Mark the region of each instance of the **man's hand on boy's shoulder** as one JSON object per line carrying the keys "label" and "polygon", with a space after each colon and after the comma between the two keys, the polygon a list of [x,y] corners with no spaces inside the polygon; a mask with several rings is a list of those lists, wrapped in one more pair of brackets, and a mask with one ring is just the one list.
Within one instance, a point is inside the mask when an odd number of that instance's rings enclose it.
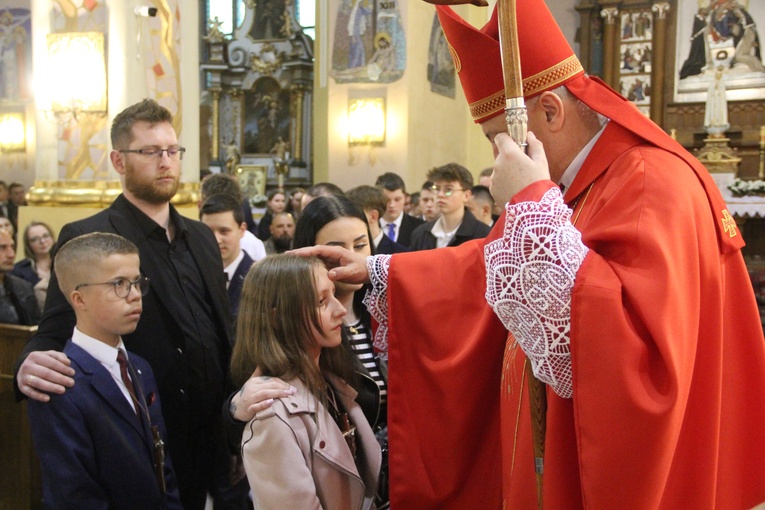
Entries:
{"label": "man's hand on boy's shoulder", "polygon": [[35,351],[30,353],[23,362],[17,374],[17,384],[20,391],[29,398],[43,402],[48,402],[50,398],[49,394],[63,394],[67,388],[74,387],[74,370],[68,357],[62,352],[51,350],[47,351]]}

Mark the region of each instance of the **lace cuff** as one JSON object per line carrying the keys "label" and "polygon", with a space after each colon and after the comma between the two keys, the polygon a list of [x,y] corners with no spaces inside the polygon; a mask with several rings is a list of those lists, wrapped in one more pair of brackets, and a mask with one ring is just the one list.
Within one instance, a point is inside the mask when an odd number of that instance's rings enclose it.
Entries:
{"label": "lace cuff", "polygon": [[388,296],[387,292],[388,282],[388,274],[390,265],[391,255],[376,255],[367,258],[367,268],[372,286],[368,291],[363,301],[372,316],[378,323],[378,327],[374,335],[373,345],[375,350],[380,353],[380,358],[384,360],[388,360],[388,340],[387,336],[388,328]]}
{"label": "lace cuff", "polygon": [[487,244],[485,250],[487,273],[486,299],[506,328],[512,333],[530,361],[535,376],[548,385],[562,398],[572,398],[572,382],[570,348],[571,299],[576,274],[589,250],[582,242],[580,232],[570,223],[571,211],[563,202],[560,190],[556,187],[547,191],[539,202],[524,202],[508,206],[503,238]]}

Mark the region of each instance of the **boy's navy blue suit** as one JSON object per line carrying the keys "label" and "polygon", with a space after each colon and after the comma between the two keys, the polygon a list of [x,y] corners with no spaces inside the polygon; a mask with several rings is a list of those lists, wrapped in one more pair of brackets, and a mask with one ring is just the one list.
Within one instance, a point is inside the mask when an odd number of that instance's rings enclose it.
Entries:
{"label": "boy's navy blue suit", "polygon": [[[69,358],[75,371],[75,386],[61,395],[52,394],[49,403],[28,400],[31,430],[36,450],[41,458],[43,490],[45,508],[66,509],[109,509],[113,510],[158,509],[182,509],[169,456],[165,458],[166,497],[161,495],[153,467],[153,437],[145,418],[140,420],[109,372],[93,356],[69,340],[63,351]],[[145,398],[152,425],[158,426],[163,440],[167,437],[156,385],[151,369],[145,360],[131,353],[128,359],[133,366]]]}
{"label": "boy's navy blue suit", "polygon": [[[207,492],[214,475],[211,471],[218,448],[225,448],[225,441],[218,425],[227,385],[228,364],[231,352],[231,318],[220,251],[211,229],[201,222],[184,218],[170,204],[170,217],[177,230],[174,242],[157,249],[157,238],[166,243],[166,232],[129,202],[123,195],[119,195],[110,207],[90,217],[65,225],[60,233],[57,245],[62,246],[71,239],[90,232],[105,232],[118,234],[133,242],[139,248],[141,273],[151,279],[149,293],[143,297],[143,311],[135,332],[121,337],[128,351],[139,355],[150,363],[160,389],[168,435],[166,450],[171,451],[182,497],[187,510],[203,509]],[[62,350],[76,323],[75,314],[60,289],[54,271],[51,278],[46,298],[45,311],[37,333],[28,342],[13,371],[16,376],[25,357],[32,351]],[[187,334],[190,327],[181,323],[191,310],[184,299],[186,290],[193,286],[181,280],[172,253],[180,253],[180,243],[185,243],[199,273],[199,285],[203,286],[205,295],[201,298],[210,308],[217,335],[191,338]],[[17,398],[23,398],[17,387],[14,379]]]}

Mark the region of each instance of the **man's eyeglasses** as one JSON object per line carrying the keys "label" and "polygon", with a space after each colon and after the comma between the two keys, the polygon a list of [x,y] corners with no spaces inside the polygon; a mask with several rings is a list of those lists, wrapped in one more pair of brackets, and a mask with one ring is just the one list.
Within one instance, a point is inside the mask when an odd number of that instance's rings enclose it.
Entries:
{"label": "man's eyeglasses", "polygon": [[147,294],[150,286],[150,278],[142,276],[132,282],[126,278],[119,278],[113,281],[98,283],[85,283],[79,284],[75,287],[75,291],[87,286],[106,285],[112,285],[115,293],[120,298],[127,298],[131,291],[134,285],[143,297]]}
{"label": "man's eyeglasses", "polygon": [[46,233],[39,236],[37,236],[29,238],[30,245],[31,244],[35,244],[45,240],[49,240],[53,237],[50,234]]}
{"label": "man's eyeglasses", "polygon": [[117,152],[124,153],[135,153],[148,158],[154,158],[161,159],[164,152],[172,160],[181,160],[186,150],[184,147],[171,147],[166,149],[162,149],[154,147],[149,148],[121,150]]}
{"label": "man's eyeglasses", "polygon": [[437,195],[443,191],[444,197],[449,197],[457,191],[464,191],[463,189],[457,188],[450,186],[441,187],[436,185],[434,185],[429,188],[433,193]]}

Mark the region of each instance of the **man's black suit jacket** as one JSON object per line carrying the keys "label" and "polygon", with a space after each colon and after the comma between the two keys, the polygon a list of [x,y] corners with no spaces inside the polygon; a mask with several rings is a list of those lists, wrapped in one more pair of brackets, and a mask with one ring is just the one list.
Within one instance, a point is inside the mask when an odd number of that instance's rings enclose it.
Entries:
{"label": "man's black suit jacket", "polygon": [[424,223],[424,221],[403,212],[403,217],[398,235],[395,241],[396,242],[408,248],[411,248],[411,244],[412,234],[416,228]]}
{"label": "man's black suit jacket", "polygon": [[[470,240],[484,238],[490,233],[491,227],[481,222],[465,207],[463,220],[453,238],[447,246],[451,247],[459,245]],[[436,238],[431,232],[433,227],[438,219],[425,223],[417,228],[412,237],[412,243],[411,247],[412,251],[416,251],[427,250],[436,248]]]}
{"label": "man's black suit jacket", "polygon": [[40,321],[40,317],[39,306],[36,299],[33,286],[31,283],[13,274],[6,273],[3,281],[0,285],[4,285],[6,294],[10,299],[18,315],[20,325],[37,325]]}
{"label": "man's black suit jacket", "polygon": [[[200,222],[181,217],[171,205],[171,216],[184,224],[187,231],[186,242],[197,266],[210,299],[218,335],[202,348],[206,354],[212,347],[219,352],[205,356],[204,363],[193,363],[189,358],[182,330],[173,312],[175,296],[160,284],[172,269],[167,267],[154,257],[149,256],[148,239],[137,223],[135,213],[142,214],[121,194],[110,207],[88,218],[65,225],[60,233],[57,246],[63,246],[68,240],[87,233],[104,232],[119,234],[133,242],[139,248],[141,273],[151,279],[149,292],[143,299],[143,313],[134,333],[122,336],[126,348],[148,361],[154,372],[162,401],[162,407],[168,434],[168,448],[175,466],[182,500],[185,486],[203,490],[210,485],[206,475],[197,471],[200,456],[209,457],[214,448],[225,444],[216,442],[223,436],[210,437],[211,430],[199,424],[219,417],[227,382],[228,366],[231,352],[229,308],[221,256],[214,236],[210,228]],[[24,359],[31,351],[52,350],[62,351],[76,324],[75,314],[59,288],[55,273],[52,272],[43,315],[37,334],[29,341],[15,367],[14,379]],[[209,390],[203,395],[190,391],[189,387],[199,388],[201,383]],[[210,416],[200,416],[199,409]]]}

